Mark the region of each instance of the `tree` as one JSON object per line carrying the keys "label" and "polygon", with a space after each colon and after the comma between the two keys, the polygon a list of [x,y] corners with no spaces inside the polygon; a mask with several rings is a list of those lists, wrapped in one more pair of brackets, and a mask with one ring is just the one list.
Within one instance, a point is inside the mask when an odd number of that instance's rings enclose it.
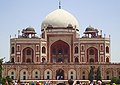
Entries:
{"label": "tree", "polygon": [[69,85],[73,85],[73,82],[75,82],[71,79],[69,79],[68,82]]}
{"label": "tree", "polygon": [[6,76],[6,81],[7,79],[8,83],[12,82],[12,79],[8,76]]}
{"label": "tree", "polygon": [[120,84],[120,79],[117,77],[112,77],[111,79],[111,83],[113,83]]}
{"label": "tree", "polygon": [[96,81],[101,80],[101,76],[100,65],[97,69],[96,76],[96,80],[98,80]]}
{"label": "tree", "polygon": [[89,82],[93,82],[94,78],[94,67],[92,66],[90,67],[90,71],[88,77],[88,79],[91,81]]}
{"label": "tree", "polygon": [[2,83],[2,68],[3,58],[1,58],[0,61],[0,83]]}
{"label": "tree", "polygon": [[116,84],[120,84],[120,79],[119,77],[116,81]]}

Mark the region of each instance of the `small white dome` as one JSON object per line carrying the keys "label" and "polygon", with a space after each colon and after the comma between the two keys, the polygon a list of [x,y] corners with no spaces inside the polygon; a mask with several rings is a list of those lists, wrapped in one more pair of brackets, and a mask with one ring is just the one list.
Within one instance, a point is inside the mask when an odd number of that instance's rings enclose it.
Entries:
{"label": "small white dome", "polygon": [[49,24],[50,25],[53,27],[67,27],[68,25],[72,25],[73,27],[74,28],[79,30],[79,26],[78,22],[74,16],[68,12],[62,9],[58,9],[48,14],[45,18],[42,23],[41,28],[42,29],[46,28]]}

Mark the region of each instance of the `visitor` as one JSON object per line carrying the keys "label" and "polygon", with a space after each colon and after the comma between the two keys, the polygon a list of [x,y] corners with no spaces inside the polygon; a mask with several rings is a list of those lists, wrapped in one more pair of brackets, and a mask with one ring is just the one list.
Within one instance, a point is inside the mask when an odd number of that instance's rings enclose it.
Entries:
{"label": "visitor", "polygon": [[34,85],[34,81],[33,82],[32,80],[31,85]]}
{"label": "visitor", "polygon": [[45,85],[47,85],[47,82],[45,81],[42,83]]}
{"label": "visitor", "polygon": [[13,85],[13,82],[10,82],[9,85]]}
{"label": "visitor", "polygon": [[92,81],[90,84],[90,85],[94,85]]}
{"label": "visitor", "polygon": [[99,79],[98,81],[98,85],[102,85],[102,83]]}
{"label": "visitor", "polygon": [[9,85],[7,79],[4,85]]}
{"label": "visitor", "polygon": [[17,85],[17,82],[15,80],[14,85]]}
{"label": "visitor", "polygon": [[40,85],[38,80],[36,83],[36,85]]}

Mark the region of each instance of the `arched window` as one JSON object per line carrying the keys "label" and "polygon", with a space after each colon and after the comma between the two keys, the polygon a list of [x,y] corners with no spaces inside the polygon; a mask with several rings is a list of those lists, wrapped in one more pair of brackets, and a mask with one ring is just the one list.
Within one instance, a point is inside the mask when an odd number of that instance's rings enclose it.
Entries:
{"label": "arched window", "polygon": [[82,76],[82,79],[85,80],[85,76],[86,75]]}
{"label": "arched window", "polygon": [[71,76],[71,79],[73,79],[73,76]]}
{"label": "arched window", "polygon": [[109,53],[109,47],[107,45],[106,49],[106,53]]}
{"label": "arched window", "polygon": [[103,51],[103,46],[101,46],[101,51]]}
{"label": "arched window", "polygon": [[101,57],[101,62],[103,62],[103,57]]}
{"label": "arched window", "polygon": [[73,71],[71,71],[71,74],[73,74]]}
{"label": "arched window", "polygon": [[39,46],[36,46],[36,51],[40,50],[39,49]]}
{"label": "arched window", "polygon": [[20,51],[20,46],[17,46],[17,50]]}
{"label": "arched window", "polygon": [[26,74],[26,72],[23,72],[23,74]]}
{"label": "arched window", "polygon": [[11,54],[14,54],[14,47],[12,47],[11,50]]}
{"label": "arched window", "polygon": [[39,62],[39,58],[37,56],[37,62]]}
{"label": "arched window", "polygon": [[84,50],[84,46],[81,46],[81,50],[83,51]]}
{"label": "arched window", "polygon": [[108,75],[107,78],[108,81],[110,79]]}
{"label": "arched window", "polygon": [[108,71],[106,71],[106,79],[109,80],[110,78],[109,79],[110,72]]}
{"label": "arched window", "polygon": [[84,58],[82,56],[82,62],[84,62]]}
{"label": "arched window", "polygon": [[14,63],[14,58],[13,59],[12,57],[11,62]]}
{"label": "arched window", "polygon": [[39,70],[35,69],[37,70],[33,70],[32,74],[32,78],[36,79],[40,79],[40,74]]}
{"label": "arched window", "polygon": [[42,47],[42,53],[46,53],[46,51],[45,47]]}
{"label": "arched window", "polygon": [[27,55],[31,55],[31,50],[29,49],[27,49]]}
{"label": "arched window", "polygon": [[14,72],[11,72],[11,79],[14,79]]}
{"label": "arched window", "polygon": [[79,61],[77,57],[75,59],[76,64],[77,63],[79,62]]}
{"label": "arched window", "polygon": [[47,79],[50,79],[50,73],[51,72],[47,71]]}
{"label": "arched window", "polygon": [[107,71],[106,74],[109,74],[109,71]]}
{"label": "arched window", "polygon": [[14,75],[14,72],[11,72],[11,75]]}
{"label": "arched window", "polygon": [[50,74],[49,70],[47,73],[48,74]]}
{"label": "arched window", "polygon": [[107,56],[106,61],[107,62],[109,62],[109,58]]}
{"label": "arched window", "polygon": [[37,70],[35,73],[36,74],[38,74]]}
{"label": "arched window", "polygon": [[85,72],[84,70],[82,74],[85,74]]}
{"label": "arched window", "polygon": [[94,50],[92,49],[89,50],[89,55],[94,55]]}
{"label": "arched window", "polygon": [[78,47],[76,45],[75,49],[75,53],[78,53]]}

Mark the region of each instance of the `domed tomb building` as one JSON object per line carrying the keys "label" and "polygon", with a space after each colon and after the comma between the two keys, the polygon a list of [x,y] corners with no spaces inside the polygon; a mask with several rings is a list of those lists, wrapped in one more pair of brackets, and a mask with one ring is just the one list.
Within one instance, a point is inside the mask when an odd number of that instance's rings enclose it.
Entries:
{"label": "domed tomb building", "polygon": [[110,41],[110,37],[102,36],[102,32],[95,28],[91,26],[88,26],[83,34],[83,36],[80,36],[80,29],[79,24],[77,20],[73,15],[66,11],[62,9],[58,9],[48,14],[44,19],[41,25],[41,37],[37,36],[34,28],[32,27],[28,27],[24,29],[19,33],[18,37],[12,38],[10,38],[10,62],[7,62],[3,64],[3,77],[5,77],[9,75],[12,79],[31,80],[36,79],[42,80],[46,79],[53,80],[61,80],[74,79],[74,80],[78,79],[82,80],[87,80],[90,69],[90,66],[93,66],[95,74],[94,75],[94,80],[96,77],[96,72],[98,67],[100,67],[101,75],[102,79],[107,80],[105,79],[109,80],[111,77],[116,76],[120,77],[120,64],[115,64],[111,63]]}

